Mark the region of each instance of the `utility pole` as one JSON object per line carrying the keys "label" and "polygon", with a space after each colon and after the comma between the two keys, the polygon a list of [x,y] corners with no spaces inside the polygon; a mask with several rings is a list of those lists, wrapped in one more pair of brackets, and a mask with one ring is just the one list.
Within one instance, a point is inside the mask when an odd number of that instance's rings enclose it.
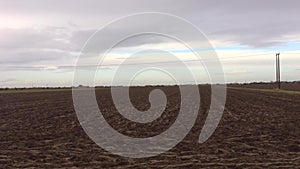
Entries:
{"label": "utility pole", "polygon": [[281,53],[277,53],[276,56],[276,77],[277,89],[280,89],[281,88],[280,83],[280,56],[279,58],[280,54]]}

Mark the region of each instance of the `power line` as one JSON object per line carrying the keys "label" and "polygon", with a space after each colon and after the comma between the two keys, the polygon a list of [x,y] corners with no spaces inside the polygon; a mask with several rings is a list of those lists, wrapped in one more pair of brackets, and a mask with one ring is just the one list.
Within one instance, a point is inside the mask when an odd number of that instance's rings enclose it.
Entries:
{"label": "power line", "polygon": [[[76,67],[82,68],[86,68],[99,67],[99,66],[104,67],[108,67],[121,66],[119,65],[125,66],[142,65],[165,64],[179,63],[186,62],[200,62],[204,60],[194,59],[192,60],[173,61],[168,61],[150,62],[145,62],[133,63],[119,64],[113,63],[115,64],[94,65],[81,65],[77,66],[69,65],[62,65],[54,66],[52,67],[63,69],[73,69]],[[242,55],[240,55],[228,57],[216,59],[205,59],[205,61],[224,61],[239,58],[246,58],[256,56],[272,55],[275,53],[259,53],[261,54]],[[18,69],[22,70],[26,69],[30,70],[39,70],[43,69],[47,70],[47,68],[43,66],[8,66],[1,68],[5,70],[8,68],[9,69]],[[286,54],[300,54],[300,53],[283,53]]]}

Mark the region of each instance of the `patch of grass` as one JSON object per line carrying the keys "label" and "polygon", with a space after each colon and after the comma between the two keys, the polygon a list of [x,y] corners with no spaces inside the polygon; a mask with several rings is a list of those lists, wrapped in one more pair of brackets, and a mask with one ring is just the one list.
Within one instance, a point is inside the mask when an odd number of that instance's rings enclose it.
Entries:
{"label": "patch of grass", "polygon": [[249,88],[233,87],[228,87],[226,88],[232,89],[236,89],[247,90],[258,91],[269,92],[278,93],[293,94],[300,94],[300,91],[285,90],[271,89],[261,89]]}
{"label": "patch of grass", "polygon": [[63,91],[69,91],[70,89],[70,91],[73,89],[69,88],[65,88],[61,89],[19,89],[15,90],[17,89],[0,90],[0,94],[11,93],[27,93],[42,92],[48,92]]}
{"label": "patch of grass", "polygon": [[[0,90],[0,94],[11,93],[27,93],[44,92],[49,92],[66,91],[72,91],[72,88],[48,88],[50,89],[43,88],[45,89],[41,88],[26,88],[28,89],[24,88],[26,89],[14,89]],[[106,88],[95,88],[95,90],[99,90],[104,89]],[[86,88],[81,88],[83,89],[79,89],[82,90],[86,90]]]}

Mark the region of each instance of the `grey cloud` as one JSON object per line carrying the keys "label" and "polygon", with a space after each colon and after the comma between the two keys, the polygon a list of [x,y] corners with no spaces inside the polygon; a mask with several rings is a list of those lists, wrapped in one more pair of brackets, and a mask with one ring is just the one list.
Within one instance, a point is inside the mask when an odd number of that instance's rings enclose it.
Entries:
{"label": "grey cloud", "polygon": [[[5,8],[0,11],[5,11],[9,13],[8,9],[19,13],[50,16],[54,15],[58,20],[62,19],[69,25],[75,25],[85,29],[82,31],[78,31],[75,40],[79,39],[82,43],[82,38],[88,38],[94,30],[101,27],[112,19],[137,12],[154,11],[171,13],[185,18],[195,24],[206,34],[214,39],[218,39],[230,41],[234,41],[243,45],[257,48],[275,45],[282,43],[280,40],[283,35],[290,34],[299,33],[300,24],[298,21],[300,14],[299,10],[300,6],[300,2],[296,0],[267,0],[263,1],[259,0],[246,1],[234,0],[230,0],[221,2],[216,0],[208,1],[198,1],[194,0],[186,1],[152,1],[130,0],[125,2],[115,1],[78,1],[70,5],[71,1],[48,1],[38,2],[34,1],[18,2],[6,2]],[[115,31],[126,31],[126,28],[120,28]],[[87,29],[87,20],[91,23]],[[64,16],[75,16],[68,19]],[[106,23],[101,21],[107,19]],[[145,23],[150,21],[141,21]],[[185,30],[176,30],[180,32]]]}
{"label": "grey cloud", "polygon": [[6,56],[2,56],[0,59],[0,64],[7,64],[5,65],[14,64],[26,64],[30,63],[35,64],[33,63],[47,62],[52,60],[56,60],[56,61],[61,59],[64,57],[71,57],[69,53],[68,52],[51,50],[45,51],[44,51],[40,49],[32,50],[28,49],[30,50],[25,50],[21,51],[8,53]]}
{"label": "grey cloud", "polygon": [[34,48],[49,48],[62,49],[62,42],[57,39],[65,39],[69,36],[67,34],[69,31],[63,28],[51,27],[45,27],[43,28],[22,28],[18,29],[6,28],[0,30],[1,34],[0,43],[0,48],[9,49],[11,50],[23,48],[27,49]]}
{"label": "grey cloud", "polygon": [[1,65],[20,64],[32,64],[42,62],[54,61],[58,62],[64,58],[70,58],[75,57],[70,53],[77,49],[76,48],[75,45],[69,41],[71,32],[67,28],[59,27],[50,27],[49,26],[42,28],[37,28],[15,29],[0,29],[1,34],[0,43],[0,54],[1,52],[0,63]]}
{"label": "grey cloud", "polygon": [[114,68],[109,66],[115,66],[113,65],[106,65],[99,67],[96,65],[77,66],[76,67],[73,65],[63,65],[61,66],[50,67],[44,66],[2,66],[0,69],[2,71],[39,71],[51,71],[57,73],[70,72],[74,70],[75,68],[81,70],[94,70],[96,67],[97,69],[98,70],[110,70]]}
{"label": "grey cloud", "polygon": [[223,39],[229,41],[234,41],[242,45],[256,48],[260,48],[277,45],[283,43],[281,40],[284,35],[299,33],[300,23],[297,21],[300,16],[299,8],[300,6],[300,1],[272,1],[268,0],[264,1],[259,1],[227,1],[219,4],[212,7],[213,2],[208,3],[208,9],[205,13],[207,14],[207,18],[201,25],[201,19],[195,19],[195,21],[200,28],[203,27],[204,31],[210,36],[216,39]]}
{"label": "grey cloud", "polygon": [[7,78],[9,79],[0,80],[0,83],[4,83],[16,81],[16,79],[12,78]]}
{"label": "grey cloud", "polygon": [[225,72],[226,75],[239,75],[250,74],[254,72],[246,71],[228,71],[230,72]]}
{"label": "grey cloud", "polygon": [[[1,29],[0,32],[4,34],[0,40],[0,54],[1,52],[0,63],[1,65],[28,64],[44,63],[48,63],[52,61],[56,61],[58,63],[63,58],[75,61],[74,60],[78,57],[73,53],[79,52],[85,43],[92,34],[97,31],[96,29],[76,30],[71,30],[67,28],[63,28],[51,27],[48,26],[47,28],[39,29],[28,29],[30,28],[22,29]],[[152,43],[158,43],[163,42],[161,38],[155,38],[152,36],[141,36],[143,37],[138,37],[133,40],[129,40],[125,42],[118,45],[118,48],[135,46]],[[111,33],[107,34],[103,37],[105,42],[109,44],[113,44],[116,42],[112,42],[111,37],[118,33],[120,31],[125,31],[120,29],[112,30]]]}
{"label": "grey cloud", "polygon": [[[255,48],[262,48],[275,46],[289,41],[283,38],[284,35],[295,34],[299,34],[300,23],[298,19],[300,16],[300,1],[294,0],[267,0],[263,1],[259,0],[245,1],[236,0],[220,1],[199,1],[195,0],[185,1],[143,1],[139,0],[119,1],[76,1],[76,3],[70,0],[64,1],[37,1],[30,0],[26,1],[1,1],[0,10],[3,14],[8,15],[25,16],[43,19],[47,24],[35,29],[33,24],[26,28],[14,29],[8,28],[0,30],[0,53],[1,55],[0,64],[23,64],[46,63],[51,61],[59,63],[62,58],[75,59],[76,57],[70,52],[78,52],[82,47],[88,38],[99,28],[112,19],[137,12],[154,11],[171,13],[187,19],[200,28],[207,35],[209,39],[231,42]],[[118,47],[128,47],[152,43],[165,43],[166,41],[161,38],[156,38],[152,36],[146,36],[122,43]],[[104,38],[107,44],[112,44],[111,37],[115,36],[120,32],[125,32],[131,29],[136,29],[136,25],[129,25],[126,27],[113,28]],[[145,21],[141,20],[138,24],[143,25],[144,22],[153,22],[157,30],[168,29],[171,31],[184,32],[173,27],[164,27],[152,21]],[[36,20],[37,26],[40,20]],[[197,41],[197,39],[191,39],[191,41]]]}

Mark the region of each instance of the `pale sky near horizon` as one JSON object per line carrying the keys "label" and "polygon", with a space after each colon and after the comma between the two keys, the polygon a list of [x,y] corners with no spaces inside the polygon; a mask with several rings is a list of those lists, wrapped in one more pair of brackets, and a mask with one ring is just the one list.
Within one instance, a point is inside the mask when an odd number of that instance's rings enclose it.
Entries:
{"label": "pale sky near horizon", "polygon": [[[158,0],[150,1],[142,0],[112,1],[81,0],[75,1],[67,0],[63,1],[53,0],[38,1],[38,0],[10,1],[0,0],[0,87],[62,86],[72,86],[73,69],[80,51],[87,40],[93,33],[113,20],[124,16],[140,12],[160,12],[167,13],[181,17],[195,25],[206,35],[219,57],[222,64],[227,82],[274,81],[275,77],[275,53],[281,52],[282,80],[287,81],[293,81],[300,80],[300,9],[300,1],[294,0],[243,0],[230,0],[226,1],[208,0],[189,0],[185,1],[173,0]],[[207,74],[199,62],[188,62],[193,59],[190,52],[178,44],[171,41],[149,36],[144,36],[124,43],[113,51],[104,63],[106,66],[98,71],[96,78],[97,85],[109,85],[116,70],[118,64],[134,51],[147,48],[171,51],[187,62],[195,76],[198,83],[209,83]],[[154,70],[138,74],[133,80],[133,84],[169,84],[174,82],[171,78],[161,72]],[[163,54],[155,53],[149,53],[142,56],[135,64],[160,62],[164,63]],[[114,28],[105,38],[109,44],[111,37],[121,32],[129,31],[125,28]],[[175,64],[165,65],[174,69],[176,73],[180,74],[180,70]],[[169,31],[185,32],[174,28]],[[135,24],[142,24],[148,21],[140,21]],[[191,39],[192,42],[198,39]],[[181,83],[191,83],[187,81]]]}

